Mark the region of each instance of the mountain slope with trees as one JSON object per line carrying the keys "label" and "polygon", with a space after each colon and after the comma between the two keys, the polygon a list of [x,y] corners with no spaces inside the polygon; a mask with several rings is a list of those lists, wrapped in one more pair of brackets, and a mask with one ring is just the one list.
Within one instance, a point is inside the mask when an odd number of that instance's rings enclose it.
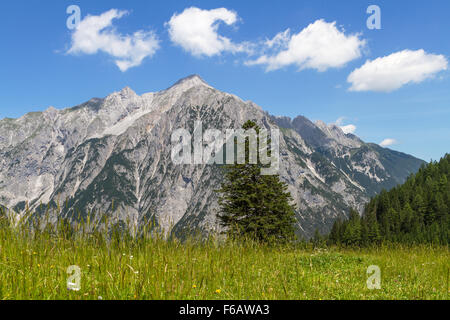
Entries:
{"label": "mountain slope with trees", "polygon": [[386,242],[448,244],[450,239],[450,220],[449,216],[450,206],[450,154],[446,154],[439,162],[434,161],[420,168],[417,174],[410,176],[404,184],[396,187],[388,192],[384,190],[367,204],[362,219],[355,210],[350,210],[350,218],[346,221],[336,220],[328,237],[329,244],[363,245]]}

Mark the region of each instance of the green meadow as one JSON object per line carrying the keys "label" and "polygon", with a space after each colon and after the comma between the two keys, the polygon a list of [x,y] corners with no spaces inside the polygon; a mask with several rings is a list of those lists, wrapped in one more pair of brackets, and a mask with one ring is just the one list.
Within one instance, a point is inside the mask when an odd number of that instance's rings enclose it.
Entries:
{"label": "green meadow", "polygon": [[[268,246],[250,242],[219,241],[212,239],[205,241],[167,241],[155,236],[127,237],[107,237],[100,232],[79,232],[74,234],[61,227],[57,232],[44,231],[32,233],[25,227],[13,227],[4,221],[0,225],[0,300],[35,299],[41,300],[56,299],[87,300],[150,299],[312,299],[449,299],[449,268],[450,256],[448,247],[423,245],[410,247],[395,245],[361,249],[339,248],[314,248],[310,243],[294,246]],[[380,289],[367,289],[367,268],[372,265],[379,266],[381,273]],[[78,266],[80,271],[78,291],[68,289],[68,281],[71,274],[67,272],[69,266]]]}

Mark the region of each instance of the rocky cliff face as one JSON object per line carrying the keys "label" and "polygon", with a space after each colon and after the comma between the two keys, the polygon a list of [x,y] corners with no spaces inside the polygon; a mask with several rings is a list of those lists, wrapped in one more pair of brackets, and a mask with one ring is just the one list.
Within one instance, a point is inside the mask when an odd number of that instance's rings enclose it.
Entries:
{"label": "rocky cliff face", "polygon": [[32,209],[38,209],[41,203],[56,207],[56,202],[65,203],[56,214],[66,216],[97,210],[138,226],[144,218],[151,218],[167,231],[180,235],[197,229],[207,232],[218,228],[215,216],[218,209],[215,189],[219,188],[222,178],[222,169],[215,165],[175,165],[171,158],[171,137],[174,130],[182,127],[193,133],[195,121],[202,121],[204,130],[214,128],[223,131],[232,128],[239,128],[248,119],[256,121],[260,127],[281,129],[279,175],[286,182],[297,205],[298,231],[303,236],[310,237],[316,228],[324,232],[329,229],[334,219],[346,215],[350,206],[361,210],[368,199],[383,188],[388,189],[405,180],[408,175],[416,171],[424,161],[372,144],[366,144],[354,135],[346,134],[338,127],[320,122],[314,123],[301,116],[294,119],[271,116],[251,102],[245,102],[233,95],[214,89],[197,76],[191,76],[179,81],[169,89],[156,93],[148,93],[141,96],[126,88],[103,99],[94,99],[73,108],[62,110],[51,108],[43,112],[28,114],[18,119],[0,119],[0,203],[19,212],[23,211],[27,204]]}

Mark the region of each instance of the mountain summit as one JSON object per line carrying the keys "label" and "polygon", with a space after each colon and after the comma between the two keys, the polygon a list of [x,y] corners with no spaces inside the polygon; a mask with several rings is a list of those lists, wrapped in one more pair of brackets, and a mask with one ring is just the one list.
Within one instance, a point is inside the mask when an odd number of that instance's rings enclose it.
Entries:
{"label": "mountain summit", "polygon": [[194,74],[181,79],[178,81],[172,86],[169,89],[177,87],[177,88],[180,87],[188,89],[197,86],[201,85],[206,86],[212,88],[212,87],[207,84],[199,75],[195,74]]}
{"label": "mountain summit", "polygon": [[41,203],[57,208],[57,202],[67,199],[67,205],[54,213],[69,217],[95,210],[138,225],[146,218],[152,218],[162,229],[181,235],[197,229],[206,232],[218,229],[216,215],[218,208],[216,191],[222,183],[222,171],[214,165],[176,166],[171,159],[171,136],[174,130],[184,128],[192,132],[195,121],[201,120],[205,127],[223,130],[239,127],[248,120],[254,120],[261,128],[280,129],[280,178],[287,182],[298,209],[296,213],[298,233],[306,237],[311,236],[316,228],[323,232],[327,232],[336,218],[346,216],[350,206],[361,210],[369,198],[385,188],[389,189],[405,180],[411,173],[416,172],[423,162],[411,156],[364,142],[355,136],[343,133],[341,129],[320,122],[314,123],[302,116],[292,119],[285,117],[273,117],[251,102],[245,102],[233,95],[214,89],[196,74],[176,82],[173,86],[160,92],[138,95],[128,87],[103,99],[96,98],[78,106],[63,110],[52,109],[41,113],[29,113],[18,119],[0,119],[0,204],[21,212],[28,206],[32,209],[39,209]]}

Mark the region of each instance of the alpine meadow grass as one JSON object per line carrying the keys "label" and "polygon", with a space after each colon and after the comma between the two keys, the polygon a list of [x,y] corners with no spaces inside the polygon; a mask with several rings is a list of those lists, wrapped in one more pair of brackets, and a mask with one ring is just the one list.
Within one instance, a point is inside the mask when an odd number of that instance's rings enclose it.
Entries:
{"label": "alpine meadow grass", "polygon": [[[71,229],[61,223],[51,231],[48,227],[39,232],[35,227],[31,232],[29,225],[11,223],[7,216],[0,217],[0,300],[34,299],[38,300],[59,299],[83,300],[176,299],[226,299],[269,299],[444,299],[448,299],[449,287],[449,268],[450,254],[447,246],[413,246],[387,245],[363,249],[339,248],[315,248],[310,244],[291,246],[269,246],[250,242],[220,241],[212,237],[207,240],[189,240],[182,242],[172,239],[167,240],[149,232],[133,237],[104,232],[88,232]],[[369,290],[367,286],[367,268],[372,265],[380,266],[381,274],[381,289]],[[68,290],[68,266],[78,266],[80,270],[80,291]]]}

